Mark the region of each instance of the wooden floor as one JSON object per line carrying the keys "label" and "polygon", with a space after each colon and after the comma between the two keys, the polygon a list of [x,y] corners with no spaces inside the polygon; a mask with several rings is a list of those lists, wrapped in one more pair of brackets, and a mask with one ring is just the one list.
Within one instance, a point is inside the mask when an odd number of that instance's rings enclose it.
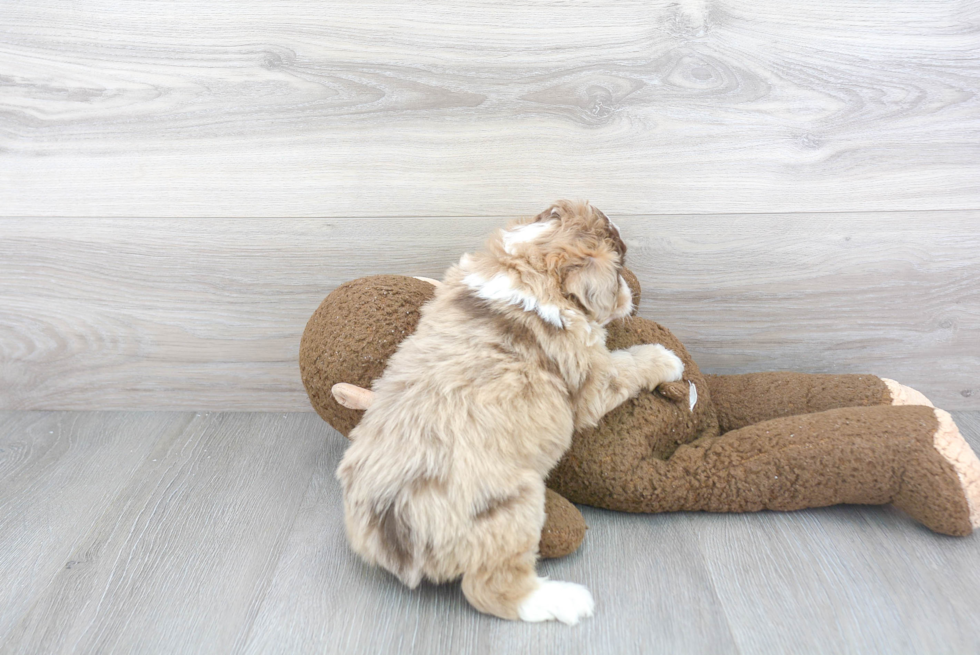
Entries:
{"label": "wooden floor", "polygon": [[[932,534],[893,508],[847,506],[789,513],[632,515],[582,508],[590,528],[582,548],[570,557],[541,565],[545,575],[586,584],[597,598],[596,616],[575,627],[511,623],[480,615],[466,605],[457,584],[406,589],[388,575],[359,563],[348,550],[343,534],[340,490],[333,474],[347,442],[312,413],[7,412],[0,417],[0,653],[510,653],[899,653],[962,654],[980,651],[980,536],[953,538]],[[975,449],[980,448],[980,411],[953,414]]]}

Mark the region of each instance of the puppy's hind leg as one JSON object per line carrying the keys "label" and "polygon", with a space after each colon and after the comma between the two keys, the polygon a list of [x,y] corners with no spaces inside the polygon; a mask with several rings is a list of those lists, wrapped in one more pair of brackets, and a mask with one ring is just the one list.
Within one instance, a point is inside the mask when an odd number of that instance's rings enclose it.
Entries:
{"label": "puppy's hind leg", "polygon": [[592,615],[594,604],[591,594],[584,586],[567,582],[552,581],[538,577],[535,570],[537,547],[544,518],[544,484],[540,483],[540,493],[532,493],[505,500],[496,507],[485,510],[476,517],[475,543],[478,549],[471,561],[471,568],[463,574],[462,589],[467,600],[479,611],[512,620],[518,619],[531,622],[558,620],[570,625],[577,623],[579,619]]}
{"label": "puppy's hind leg", "polygon": [[507,619],[534,622],[558,620],[572,626],[582,618],[593,615],[594,602],[591,595],[584,586],[568,582],[554,581],[538,577],[535,572],[535,555],[532,551],[514,556],[505,560],[482,566],[475,570],[465,573],[462,580],[462,589],[468,601],[479,611]]}

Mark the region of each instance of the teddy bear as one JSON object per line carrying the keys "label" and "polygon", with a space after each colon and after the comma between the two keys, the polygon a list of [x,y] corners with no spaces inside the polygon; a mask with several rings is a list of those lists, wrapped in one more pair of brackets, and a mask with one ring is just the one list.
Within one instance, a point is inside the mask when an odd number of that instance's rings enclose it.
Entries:
{"label": "teddy bear", "polygon": [[[541,557],[560,557],[578,549],[587,527],[574,503],[621,511],[647,513],[678,511],[746,512],[764,510],[792,510],[841,504],[894,504],[918,522],[939,533],[964,536],[980,525],[980,463],[949,415],[912,388],[872,375],[835,375],[774,372],[705,376],[677,338],[661,325],[638,316],[634,315],[607,325],[607,345],[610,350],[657,342],[677,354],[685,364],[684,379],[641,393],[608,413],[596,427],[576,432],[569,449],[547,478],[546,517],[539,548]],[[387,359],[418,324],[420,307],[433,296],[438,281],[397,275],[378,275],[346,282],[329,294],[310,319],[302,337],[299,360],[302,378],[314,410],[346,437],[372,402],[371,382],[382,375]],[[635,275],[623,269],[637,308],[641,289]]]}

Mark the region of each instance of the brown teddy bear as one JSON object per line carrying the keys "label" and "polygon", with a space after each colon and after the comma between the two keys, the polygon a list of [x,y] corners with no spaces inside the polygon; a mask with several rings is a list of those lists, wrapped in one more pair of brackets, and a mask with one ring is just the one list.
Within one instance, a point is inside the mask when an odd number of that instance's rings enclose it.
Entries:
{"label": "brown teddy bear", "polygon": [[[550,475],[540,552],[543,557],[558,557],[577,550],[586,530],[581,514],[567,501],[628,512],[790,510],[839,504],[894,504],[931,529],[949,535],[967,535],[980,525],[980,463],[947,412],[937,409],[921,394],[897,383],[870,375],[815,375],[781,372],[721,376],[703,375],[681,343],[665,327],[635,316],[608,325],[607,346],[612,350],[643,343],[660,343],[676,353],[686,364],[684,381],[661,385],[656,392],[644,392],[610,412],[597,427],[574,434],[572,446]],[[381,274],[344,283],[326,298],[306,325],[300,349],[301,374],[312,404],[320,416],[346,437],[371,403],[371,382],[379,377],[399,343],[416,329],[421,305],[433,296],[437,281]],[[625,271],[637,307],[640,291],[636,277]]]}

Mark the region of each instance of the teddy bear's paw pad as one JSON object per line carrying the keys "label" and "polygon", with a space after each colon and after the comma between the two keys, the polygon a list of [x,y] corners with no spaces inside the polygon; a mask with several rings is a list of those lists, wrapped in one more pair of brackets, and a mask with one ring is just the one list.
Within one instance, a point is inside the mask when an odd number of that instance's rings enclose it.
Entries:
{"label": "teddy bear's paw pad", "polygon": [[935,413],[940,426],[934,437],[934,448],[952,465],[958,476],[969,506],[970,514],[970,523],[974,529],[980,527],[980,460],[960,433],[950,414],[942,410],[936,409]]}
{"label": "teddy bear's paw pad", "polygon": [[524,621],[535,622],[557,620],[569,625],[574,625],[582,618],[592,616],[594,608],[594,600],[586,587],[575,583],[540,579],[540,586],[523,600],[518,610],[519,618]]}
{"label": "teddy bear's paw pad", "polygon": [[901,384],[894,380],[881,378],[887,387],[891,395],[893,406],[910,405],[921,405],[930,407],[934,407],[933,403],[925,396],[920,392],[907,386]]}
{"label": "teddy bear's paw pad", "polygon": [[683,402],[686,403],[690,400],[692,384],[682,381],[676,381],[674,382],[665,382],[657,386],[656,391],[672,402],[679,403]]}

